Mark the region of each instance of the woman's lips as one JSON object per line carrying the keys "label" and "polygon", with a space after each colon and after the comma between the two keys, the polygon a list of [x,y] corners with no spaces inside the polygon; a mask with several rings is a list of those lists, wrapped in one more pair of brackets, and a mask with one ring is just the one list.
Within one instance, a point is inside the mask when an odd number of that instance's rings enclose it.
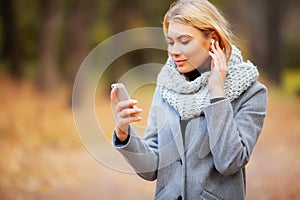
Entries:
{"label": "woman's lips", "polygon": [[174,60],[174,62],[175,62],[177,66],[183,66],[186,61],[187,60]]}

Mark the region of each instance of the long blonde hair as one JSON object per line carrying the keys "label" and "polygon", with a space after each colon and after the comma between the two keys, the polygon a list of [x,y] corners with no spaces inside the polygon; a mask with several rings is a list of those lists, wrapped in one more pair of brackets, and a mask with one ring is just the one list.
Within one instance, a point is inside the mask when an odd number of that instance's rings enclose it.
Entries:
{"label": "long blonde hair", "polygon": [[217,8],[213,5],[207,0],[179,0],[171,5],[170,9],[167,12],[164,17],[163,25],[165,37],[168,33],[168,29],[170,21],[174,21],[182,23],[186,25],[194,27],[202,31],[207,37],[214,30],[219,38],[220,47],[225,50],[227,57],[228,61],[232,51],[232,39],[233,35],[229,28],[229,24],[226,20],[220,13]]}

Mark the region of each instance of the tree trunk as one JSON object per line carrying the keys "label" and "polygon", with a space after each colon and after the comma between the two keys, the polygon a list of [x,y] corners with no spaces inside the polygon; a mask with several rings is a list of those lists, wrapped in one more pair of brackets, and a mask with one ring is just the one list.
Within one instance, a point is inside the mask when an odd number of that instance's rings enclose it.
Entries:
{"label": "tree trunk", "polygon": [[44,0],[42,3],[42,17],[40,29],[39,40],[39,70],[38,79],[37,84],[38,82],[38,88],[45,92],[51,92],[57,87],[59,78],[58,76],[57,57],[57,36],[60,24],[61,10],[58,0]]}
{"label": "tree trunk", "polygon": [[[92,23],[92,19],[95,13],[96,1],[92,0],[73,0],[69,6],[67,11],[66,26],[66,47],[64,55],[64,64],[66,68],[66,78],[67,83],[70,88],[74,85],[76,74],[80,66],[91,49],[90,48],[90,32]],[[81,102],[80,103],[81,98],[76,96],[73,100],[73,106],[80,106]],[[70,96],[69,102],[72,103],[72,95],[70,92],[69,96]],[[81,95],[83,92],[82,90],[75,94]],[[82,85],[81,88],[85,88]]]}
{"label": "tree trunk", "polygon": [[284,13],[287,2],[278,0],[267,0],[263,1],[259,0],[254,0],[250,1],[244,0],[239,1],[233,1],[232,4],[231,13],[234,13],[233,20],[243,28],[240,33],[244,33],[247,38],[241,40],[245,40],[249,41],[249,46],[252,60],[264,73],[269,80],[275,84],[279,85],[281,82],[281,75],[283,68],[283,54],[282,50],[283,46],[282,29],[282,23],[284,19]]}
{"label": "tree trunk", "polygon": [[10,0],[1,0],[1,5],[0,6],[1,10],[0,14],[2,19],[3,31],[3,56],[2,54],[3,59],[8,61],[8,64],[9,70],[12,76],[17,79],[19,79],[23,76],[21,65],[21,47],[19,39],[17,35],[17,29],[16,24],[15,11],[13,7],[13,2]]}
{"label": "tree trunk", "polygon": [[90,50],[90,28],[92,23],[92,19],[94,15],[95,7],[95,0],[74,0],[67,11],[66,32],[66,51],[64,57],[65,61],[67,81],[70,86],[72,86],[74,82],[75,77],[78,70],[83,61],[88,54]]}
{"label": "tree trunk", "polygon": [[281,76],[283,69],[283,46],[282,25],[284,17],[284,13],[286,2],[279,0],[264,0],[266,11],[265,9],[266,15],[266,33],[265,31],[267,41],[266,42],[266,64],[265,68],[269,78],[277,85],[281,85]]}

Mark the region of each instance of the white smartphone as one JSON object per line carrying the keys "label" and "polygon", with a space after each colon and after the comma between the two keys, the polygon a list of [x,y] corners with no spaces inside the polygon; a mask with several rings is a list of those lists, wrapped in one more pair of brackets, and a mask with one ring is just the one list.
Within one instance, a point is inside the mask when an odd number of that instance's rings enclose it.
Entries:
{"label": "white smartphone", "polygon": [[119,101],[123,101],[131,99],[130,98],[130,97],[128,93],[126,88],[125,88],[124,84],[120,83],[115,83],[110,86],[113,88],[118,88],[118,93],[117,91],[118,95],[117,93],[119,100]]}

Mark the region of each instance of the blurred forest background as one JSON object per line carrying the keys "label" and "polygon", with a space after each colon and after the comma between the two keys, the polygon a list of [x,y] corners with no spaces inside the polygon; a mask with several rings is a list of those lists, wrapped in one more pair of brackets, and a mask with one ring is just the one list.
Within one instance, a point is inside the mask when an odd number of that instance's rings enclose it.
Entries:
{"label": "blurred forest background", "polygon": [[[95,161],[83,148],[77,135],[72,117],[71,102],[72,88],[77,71],[87,54],[101,42],[117,33],[133,28],[146,27],[161,27],[164,14],[168,9],[173,0],[147,1],[130,0],[126,1],[116,0],[107,1],[101,0],[0,0],[0,155],[0,199],[142,199],[153,199],[154,183],[148,183],[131,174],[125,174],[111,170]],[[243,50],[244,57],[251,60],[257,65],[261,75],[260,79],[269,89],[269,97],[268,114],[263,132],[248,168],[248,199],[300,199],[300,164],[298,160],[300,147],[300,22],[300,1],[294,0],[251,0],[212,0],[230,22],[236,37],[237,46]],[[106,74],[110,84],[131,68],[150,61],[154,58],[162,63],[166,56],[164,52],[152,50],[135,51],[123,56],[111,65]],[[96,102],[107,107],[99,116],[107,120],[107,125],[104,129],[110,134],[113,128],[112,118],[106,116],[111,111],[107,91],[100,91]]]}

